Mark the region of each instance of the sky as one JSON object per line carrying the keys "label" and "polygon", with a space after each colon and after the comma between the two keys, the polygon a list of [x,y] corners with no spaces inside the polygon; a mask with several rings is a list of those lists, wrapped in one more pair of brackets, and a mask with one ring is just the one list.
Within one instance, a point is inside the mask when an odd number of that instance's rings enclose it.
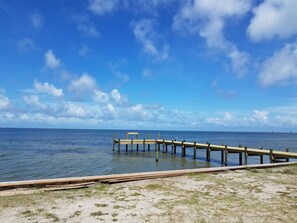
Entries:
{"label": "sky", "polygon": [[297,131],[297,1],[293,0],[80,0],[70,0],[0,0],[0,127],[116,129],[187,130],[210,131]]}

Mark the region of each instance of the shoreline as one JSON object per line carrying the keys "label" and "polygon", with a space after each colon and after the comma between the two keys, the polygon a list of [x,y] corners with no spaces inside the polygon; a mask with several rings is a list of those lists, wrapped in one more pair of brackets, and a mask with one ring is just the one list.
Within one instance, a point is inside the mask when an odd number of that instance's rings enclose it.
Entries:
{"label": "shoreline", "polygon": [[204,174],[198,173],[192,173],[176,177],[135,181],[109,185],[105,184],[95,184],[88,188],[73,190],[44,192],[30,189],[18,189],[7,191],[0,191],[0,222],[105,222],[154,222],[158,221],[165,222],[295,222],[297,206],[297,164],[288,166],[275,168],[238,170]]}

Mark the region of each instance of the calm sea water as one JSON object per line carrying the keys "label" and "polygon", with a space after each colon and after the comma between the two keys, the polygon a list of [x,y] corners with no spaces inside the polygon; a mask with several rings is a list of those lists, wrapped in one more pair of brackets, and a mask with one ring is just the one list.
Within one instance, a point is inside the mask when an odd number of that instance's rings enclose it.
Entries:
{"label": "calm sea water", "polygon": [[[50,178],[96,175],[136,172],[180,169],[191,168],[198,168],[214,166],[221,166],[220,159],[220,152],[211,152],[211,163],[206,162],[205,157],[205,150],[198,151],[196,160],[193,160],[192,154],[192,150],[188,149],[186,157],[181,157],[181,148],[177,149],[177,156],[171,156],[171,154],[159,153],[159,163],[155,163],[155,152],[136,152],[134,147],[134,151],[126,153],[123,145],[121,154],[112,151],[112,138],[115,133],[116,138],[125,138],[126,131],[120,130],[80,130],[58,129],[16,129],[0,128],[0,181],[8,181],[47,178]],[[281,150],[288,148],[292,151],[297,152],[297,133],[249,133],[227,132],[202,132],[184,131],[138,131],[140,134],[140,138],[147,138],[149,132],[152,138],[157,138],[158,132],[160,132],[162,139],[172,139],[201,142],[203,143],[208,142],[212,144],[224,144],[236,146],[240,144],[250,147],[255,148],[263,147]],[[230,154],[229,159],[229,165],[238,165],[238,154]],[[249,157],[249,164],[259,163],[259,157]],[[264,162],[268,162],[268,158],[264,158]]]}

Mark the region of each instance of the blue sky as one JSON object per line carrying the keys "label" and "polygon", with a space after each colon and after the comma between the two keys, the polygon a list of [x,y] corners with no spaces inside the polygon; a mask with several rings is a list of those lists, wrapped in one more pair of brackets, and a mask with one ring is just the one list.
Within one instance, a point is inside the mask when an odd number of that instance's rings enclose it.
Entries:
{"label": "blue sky", "polygon": [[197,130],[252,131],[297,131],[297,13],[297,2],[293,0],[171,0],[105,0],[73,1],[69,0],[39,1],[0,0],[0,127],[95,128]]}

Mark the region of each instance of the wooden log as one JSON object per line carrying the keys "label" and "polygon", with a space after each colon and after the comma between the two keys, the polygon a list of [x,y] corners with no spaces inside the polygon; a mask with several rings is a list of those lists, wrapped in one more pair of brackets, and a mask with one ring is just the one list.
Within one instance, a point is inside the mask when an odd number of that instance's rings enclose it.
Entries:
{"label": "wooden log", "polygon": [[126,152],[128,152],[128,144],[126,144]]}
{"label": "wooden log", "polygon": [[171,149],[171,155],[175,154],[174,153],[174,140],[172,140]]}
{"label": "wooden log", "polygon": [[165,140],[163,138],[162,147],[162,151],[164,154],[165,150],[165,141],[164,143]]}
{"label": "wooden log", "polygon": [[130,150],[132,153],[133,149],[133,139],[131,139]]}
{"label": "wooden log", "polygon": [[226,144],[225,147],[224,151],[225,155],[225,166],[228,166],[228,149]]}
{"label": "wooden log", "polygon": [[169,145],[165,144],[165,151],[167,154],[168,150],[168,146]]}
{"label": "wooden log", "polygon": [[136,150],[139,151],[139,144],[136,145]]}

